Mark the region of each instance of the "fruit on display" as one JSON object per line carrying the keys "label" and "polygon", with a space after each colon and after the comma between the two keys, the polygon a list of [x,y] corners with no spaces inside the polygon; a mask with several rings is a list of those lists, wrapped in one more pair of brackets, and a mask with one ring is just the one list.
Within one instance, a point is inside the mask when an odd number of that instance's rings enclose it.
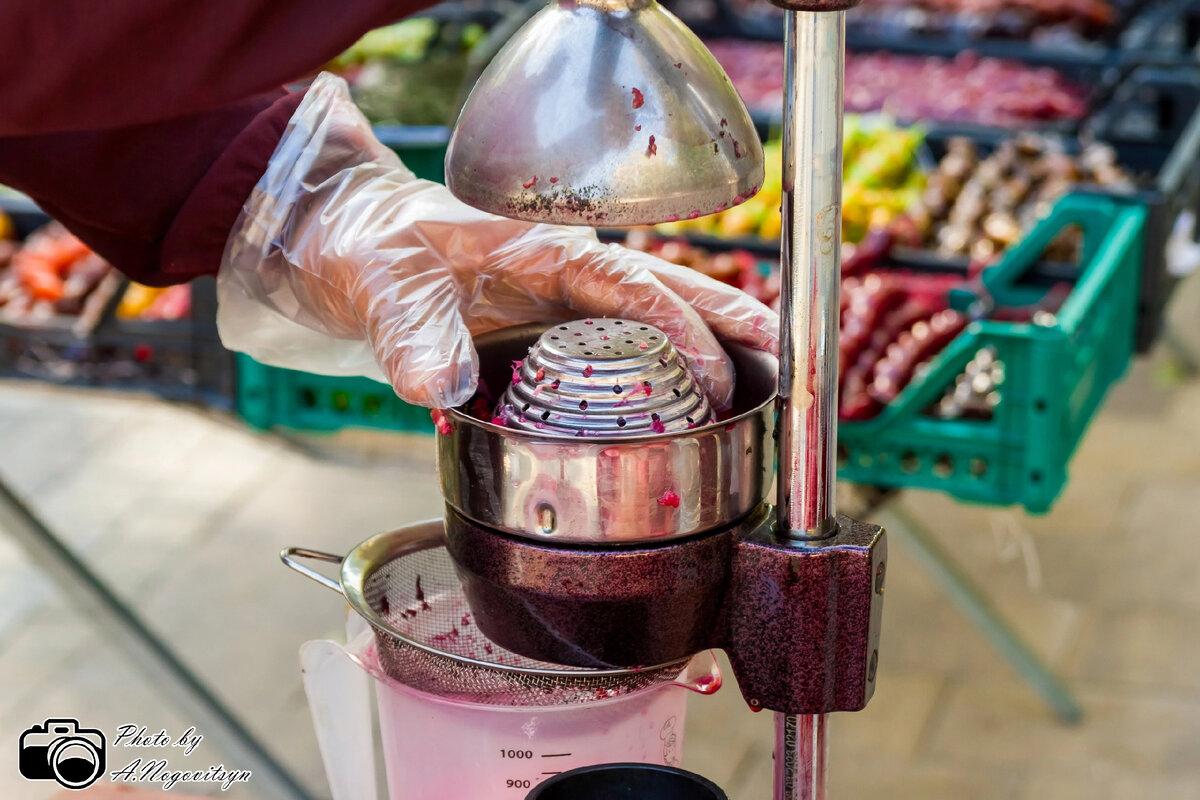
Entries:
{"label": "fruit on display", "polygon": [[427,18],[413,18],[370,32],[330,64],[329,68],[347,79],[356,103],[372,124],[427,125],[452,124],[466,95],[460,90],[469,73],[469,53],[486,34],[484,27],[475,23],[443,23]]}
{"label": "fruit on display", "polygon": [[[969,51],[952,58],[874,53],[847,53],[845,77],[845,107],[848,112],[884,112],[901,121],[927,120],[1009,127],[1018,127],[1032,123],[1080,119],[1088,113],[1089,90],[1050,68],[1030,66],[1017,61],[981,57]],[[782,110],[783,65],[782,44],[736,40],[718,40],[707,43],[752,112],[778,116]]]}
{"label": "fruit on display", "polygon": [[875,0],[851,11],[850,24],[867,24],[916,33],[961,35],[976,38],[1046,38],[1052,36],[1063,38],[1089,39],[1101,34],[1116,21],[1116,10],[1108,0]]}
{"label": "fruit on display", "polygon": [[995,347],[985,347],[980,350],[957,379],[955,383],[929,411],[929,415],[944,419],[990,419],[1001,400],[1001,392],[1005,376],[1004,364],[998,359]]}
{"label": "fruit on display", "polygon": [[921,369],[966,327],[966,316],[948,308],[948,291],[962,283],[961,277],[888,271],[867,273],[863,278],[851,277],[842,279],[841,334],[839,340],[839,417],[848,420],[862,420],[874,417],[903,391]]}
{"label": "fruit on display", "polygon": [[32,234],[22,243],[0,241],[0,319],[18,324],[44,321],[59,315],[80,316],[88,310],[89,302],[107,278],[114,275],[111,266],[58,223],[50,223]]}
{"label": "fruit on display", "polygon": [[[877,415],[966,325],[966,317],[948,309],[948,290],[964,283],[960,275],[929,275],[907,271],[887,271],[879,269],[886,261],[886,250],[880,250],[888,235],[875,230],[853,258],[849,244],[844,249],[848,254],[843,263],[854,269],[868,270],[860,276],[842,277],[839,416],[847,420],[863,420]],[[779,297],[779,267],[744,251],[713,253],[682,240],[663,240],[641,229],[630,232],[625,244],[693,269],[742,289],[768,305],[776,305]]]}
{"label": "fruit on display", "polygon": [[[925,273],[898,267],[889,254],[897,239],[891,230],[875,229],[859,245],[843,244],[839,348],[839,419],[859,422],[876,417],[923,373],[928,364],[967,327],[968,317],[949,307],[950,290],[969,286],[978,292],[983,285],[958,271]],[[742,250],[715,253],[681,239],[663,239],[646,229],[636,229],[627,234],[626,245],[693,269],[745,291],[766,304],[777,308],[780,288],[778,264]],[[988,419],[999,402],[1005,367],[993,351],[981,350],[954,383],[925,413],[941,419]],[[1027,307],[997,307],[987,316],[991,320],[1050,325],[1073,287],[1065,283],[1053,285],[1037,303]]]}
{"label": "fruit on display", "polygon": [[[1116,164],[1115,150],[1097,142],[1084,146],[1078,155],[1069,154],[1061,141],[1025,133],[1002,143],[989,155],[983,156],[974,142],[966,139],[951,139],[944,157],[927,179],[925,191],[908,213],[926,247],[948,256],[968,255],[977,261],[991,261],[1048,213],[1055,202],[1077,184],[1093,184],[1128,192],[1135,188],[1129,176]],[[1047,258],[1070,261],[1077,257],[1078,245],[1077,235],[1068,235],[1057,240]]]}
{"label": "fruit on display", "polygon": [[[1108,0],[873,0],[851,10],[847,18],[847,26],[877,35],[905,36],[913,34],[944,35],[975,39],[990,38],[1010,38],[1029,39],[1036,42],[1076,44],[1094,39],[1116,22],[1117,10]],[[727,0],[739,16],[752,22],[782,24],[782,9],[760,0]],[[1138,0],[1118,0],[1118,5],[1131,6]],[[703,8],[702,0],[691,0],[691,4]]]}
{"label": "fruit on display", "polygon": [[654,254],[672,263],[686,266],[724,283],[737,287],[769,306],[778,300],[780,290],[778,267],[774,262],[762,259],[745,250],[731,250],[712,253],[683,239],[662,239],[650,229],[638,228],[630,230],[626,236],[625,245],[629,248]]}
{"label": "fruit on display", "polygon": [[115,312],[118,319],[151,321],[160,320],[165,321],[182,319],[189,316],[191,308],[191,287],[185,284],[163,287],[149,287],[132,281],[126,290]]}
{"label": "fruit on display", "polygon": [[[844,177],[843,188],[843,240],[858,242],[870,228],[887,225],[919,198],[924,188],[924,176],[917,164],[916,153],[923,140],[923,132],[917,128],[899,128],[884,118],[848,116],[845,121]],[[686,232],[725,238],[755,237],[772,240],[779,237],[781,226],[780,205],[782,198],[782,142],[775,138],[764,145],[766,175],[760,192],[744,203],[719,214],[660,225],[656,230],[671,237]]]}

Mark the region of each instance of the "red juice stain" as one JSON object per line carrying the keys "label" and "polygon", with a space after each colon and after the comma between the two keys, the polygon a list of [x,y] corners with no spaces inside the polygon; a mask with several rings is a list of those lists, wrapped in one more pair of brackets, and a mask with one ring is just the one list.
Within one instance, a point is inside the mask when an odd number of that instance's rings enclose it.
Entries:
{"label": "red juice stain", "polygon": [[421,585],[421,578],[419,574],[416,578],[415,595],[415,599],[419,601],[425,601],[425,595],[423,589]]}
{"label": "red juice stain", "polygon": [[657,146],[655,142],[655,136],[650,134],[649,141],[647,152],[648,156],[652,156],[656,155],[657,151]]}
{"label": "red juice stain", "polygon": [[635,127],[635,131],[640,132],[642,128],[642,126],[640,125],[636,125]]}
{"label": "red juice stain", "polygon": [[512,371],[512,383],[516,385],[521,383],[520,371],[524,361],[511,361]]}
{"label": "red juice stain", "polygon": [[735,157],[739,159],[742,157],[740,150],[738,141],[736,139],[732,139],[732,141]]}
{"label": "red juice stain", "polygon": [[641,107],[644,103],[644,94],[638,89],[633,87],[632,91],[633,95],[632,108],[637,109]]}
{"label": "red juice stain", "polygon": [[545,369],[540,367],[539,368],[535,376],[535,380],[539,382],[545,379]]}
{"label": "red juice stain", "polygon": [[551,388],[557,390],[560,386],[560,380],[556,379],[550,385]]}
{"label": "red juice stain", "polygon": [[425,601],[421,601],[421,606],[420,610],[427,611],[431,609],[429,603]]}
{"label": "red juice stain", "polygon": [[672,214],[667,217],[666,222],[675,222],[679,221],[679,214]]}
{"label": "red juice stain", "polygon": [[493,649],[490,644],[484,643],[483,647],[485,652],[489,655],[493,653]]}
{"label": "red juice stain", "polygon": [[471,624],[470,618],[470,614],[468,613],[463,615],[460,622],[465,627]]}
{"label": "red juice stain", "polygon": [[584,378],[588,378],[593,374],[594,370],[593,366],[589,364],[585,366],[582,373]]}
{"label": "red juice stain", "polygon": [[688,219],[696,219],[703,215],[699,209],[695,209],[688,214]]}
{"label": "red juice stain", "polygon": [[553,184],[557,183],[559,179],[558,177],[551,177],[549,180],[550,183]]}
{"label": "red juice stain", "polygon": [[507,417],[503,415],[497,415],[492,418],[491,423],[502,427],[507,427]]}
{"label": "red juice stain", "polygon": [[753,712],[757,713],[763,711],[762,707],[758,706],[750,706],[750,710]]}
{"label": "red juice stain", "polygon": [[382,615],[386,617],[390,612],[390,603],[386,595],[383,595],[380,600],[380,611]]}
{"label": "red juice stain", "polygon": [[433,409],[430,415],[433,422],[438,433],[442,435],[447,435],[452,432],[452,427],[443,410],[439,409]]}
{"label": "red juice stain", "polygon": [[681,68],[682,64],[682,62],[675,62],[674,65],[675,68]]}
{"label": "red juice stain", "polygon": [[699,676],[695,682],[695,691],[701,694],[707,695],[712,694],[721,688],[722,682],[720,676],[710,675]]}
{"label": "red juice stain", "polygon": [[590,319],[586,319],[583,324],[590,325],[594,324],[592,320]]}
{"label": "red juice stain", "polygon": [[643,381],[643,390],[648,398],[652,393],[652,386],[650,381]]}
{"label": "red juice stain", "polygon": [[720,121],[720,126],[723,127],[729,126],[728,125],[727,119],[723,117]]}
{"label": "red juice stain", "polygon": [[719,213],[725,210],[726,209],[726,205],[725,203],[721,203],[714,211],[714,213]]}
{"label": "red juice stain", "polygon": [[667,490],[659,497],[657,501],[660,506],[668,506],[674,508],[678,508],[680,505],[680,496],[671,490]]}
{"label": "red juice stain", "polygon": [[528,181],[522,184],[523,188],[528,189],[532,187],[537,183],[538,179],[536,175]]}
{"label": "red juice stain", "polygon": [[735,196],[734,201],[734,205],[739,205],[745,202],[745,198],[740,194]]}
{"label": "red juice stain", "polygon": [[[651,426],[653,431],[657,433],[665,433],[665,427],[663,423],[658,419],[653,419]],[[676,505],[679,503],[676,501]]]}

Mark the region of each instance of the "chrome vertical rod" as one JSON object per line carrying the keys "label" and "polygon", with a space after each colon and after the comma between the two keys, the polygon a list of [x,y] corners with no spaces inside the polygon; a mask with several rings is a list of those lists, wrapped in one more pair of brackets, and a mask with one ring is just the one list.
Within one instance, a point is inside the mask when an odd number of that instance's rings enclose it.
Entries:
{"label": "chrome vertical rod", "polygon": [[[836,529],[834,510],[841,227],[843,87],[845,51],[845,12],[786,12],[785,52],[781,330],[780,361],[779,463],[777,530],[780,536],[799,541],[824,538]],[[774,800],[826,800],[827,716],[776,714]]]}
{"label": "chrome vertical rod", "polygon": [[780,377],[778,528],[781,535],[799,539],[823,538],[833,532],[835,473],[842,180],[842,137],[845,12],[791,12],[786,12],[784,105]]}
{"label": "chrome vertical rod", "polygon": [[775,717],[776,731],[775,781],[774,800],[826,800],[827,725],[828,715],[792,715],[777,713]]}

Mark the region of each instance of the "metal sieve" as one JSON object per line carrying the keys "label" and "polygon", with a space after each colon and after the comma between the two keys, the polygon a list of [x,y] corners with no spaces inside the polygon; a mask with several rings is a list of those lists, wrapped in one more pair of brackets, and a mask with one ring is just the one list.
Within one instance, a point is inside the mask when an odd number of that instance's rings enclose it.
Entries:
{"label": "metal sieve", "polygon": [[[647,668],[597,670],[562,666],[520,656],[490,641],[474,624],[453,563],[444,546],[444,526],[442,520],[432,520],[371,537],[343,556],[295,547],[283,550],[280,557],[287,566],[342,595],[354,610],[373,626],[380,668],[389,678],[418,691],[451,700],[497,706],[561,706],[605,700],[676,680],[686,668],[689,658]],[[340,564],[340,582],[297,561],[304,558]]]}
{"label": "metal sieve", "polygon": [[713,413],[704,394],[666,335],[654,326],[622,319],[589,319],[563,323],[549,328],[538,339],[525,358],[513,363],[513,376],[495,413],[508,427],[561,435],[614,435],[629,436],[685,430],[709,423]]}

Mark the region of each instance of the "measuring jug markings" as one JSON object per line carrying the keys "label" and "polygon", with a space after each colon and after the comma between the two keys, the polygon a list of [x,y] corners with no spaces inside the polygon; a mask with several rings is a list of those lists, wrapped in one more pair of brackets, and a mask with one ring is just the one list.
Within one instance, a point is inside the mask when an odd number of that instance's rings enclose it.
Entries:
{"label": "measuring jug markings", "polygon": [[653,763],[678,763],[682,748],[682,723],[686,710],[686,694],[668,686],[579,706],[527,708],[460,703],[410,690],[404,686],[376,681],[381,731],[391,800],[446,800],[447,796],[493,800],[522,800],[530,788],[554,775],[581,766],[618,761]]}

